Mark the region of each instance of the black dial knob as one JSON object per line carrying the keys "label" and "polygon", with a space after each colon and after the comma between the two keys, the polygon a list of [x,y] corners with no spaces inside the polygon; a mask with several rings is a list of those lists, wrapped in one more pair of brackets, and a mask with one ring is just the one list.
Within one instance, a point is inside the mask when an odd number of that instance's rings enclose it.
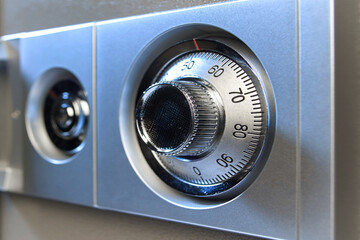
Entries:
{"label": "black dial knob", "polygon": [[149,87],[143,94],[138,102],[136,114],[137,126],[138,132],[142,139],[150,149],[160,154],[165,155],[180,156],[184,157],[201,155],[209,149],[213,142],[218,128],[219,120],[219,109],[210,92],[212,90],[194,80],[176,80],[178,81],[163,82],[157,83]]}

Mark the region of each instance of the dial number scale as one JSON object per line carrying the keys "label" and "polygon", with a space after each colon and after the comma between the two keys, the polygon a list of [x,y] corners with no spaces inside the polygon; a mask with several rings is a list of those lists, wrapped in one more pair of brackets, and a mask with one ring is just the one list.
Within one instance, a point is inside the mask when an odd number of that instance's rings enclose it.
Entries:
{"label": "dial number scale", "polygon": [[[144,144],[143,149],[148,152],[147,161],[160,178],[174,188],[190,195],[201,197],[215,196],[233,187],[243,179],[252,169],[258,158],[264,144],[264,140],[268,130],[268,108],[265,96],[260,81],[245,60],[239,55],[230,56],[229,52],[224,53],[216,49],[200,49],[197,41],[194,40],[195,49],[180,54],[165,64],[155,75],[153,83],[141,96],[137,108],[137,129]],[[201,102],[194,102],[193,115],[200,115],[205,119],[203,126],[195,127],[189,141],[203,137],[202,132],[209,138],[202,151],[195,151],[196,148],[189,143],[182,153],[174,151],[167,152],[156,149],[148,145],[149,139],[146,135],[142,126],[143,116],[141,112],[143,100],[149,92],[160,86],[163,87],[167,84],[173,85],[179,89],[188,88],[186,84],[191,85],[191,89],[198,88],[192,97],[191,93],[187,99],[205,99],[201,94],[200,98],[197,91],[206,96],[207,108],[205,112],[201,112]],[[217,119],[210,119],[203,117],[208,113]],[[193,122],[198,125],[198,121],[194,117]],[[177,132],[176,124],[172,131]],[[211,42],[213,44],[221,45],[222,44]],[[200,110],[195,108],[200,105]]]}

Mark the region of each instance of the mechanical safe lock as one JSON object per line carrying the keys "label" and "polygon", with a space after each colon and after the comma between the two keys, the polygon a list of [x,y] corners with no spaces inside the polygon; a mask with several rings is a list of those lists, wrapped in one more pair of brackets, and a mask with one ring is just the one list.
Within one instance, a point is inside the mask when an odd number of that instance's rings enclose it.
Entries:
{"label": "mechanical safe lock", "polygon": [[[235,232],[278,239],[332,239],[335,212],[333,198],[340,196],[334,181],[336,171],[334,129],[334,96],[331,35],[325,1],[280,2],[256,1],[237,1],[128,18],[117,19],[4,37],[2,41],[11,59],[7,80],[13,85],[9,113],[22,113],[11,119],[11,152],[20,154],[6,162],[14,171],[0,170],[0,179],[5,172],[6,182],[20,187],[3,189],[15,192],[110,210],[130,213]],[[323,17],[318,24],[312,24],[319,19],[319,8]]]}
{"label": "mechanical safe lock", "polygon": [[273,93],[264,82],[268,80],[260,63],[247,47],[240,40],[227,38],[209,38],[190,39],[174,45],[159,55],[151,65],[145,75],[137,92],[137,97],[134,111],[137,136],[141,149],[147,163],[160,179],[173,188],[189,196],[221,200],[228,200],[237,196],[252,182],[245,179],[248,174],[256,175],[260,172],[252,173],[255,165],[263,166],[267,159],[271,146],[274,130],[273,102],[267,97]]}

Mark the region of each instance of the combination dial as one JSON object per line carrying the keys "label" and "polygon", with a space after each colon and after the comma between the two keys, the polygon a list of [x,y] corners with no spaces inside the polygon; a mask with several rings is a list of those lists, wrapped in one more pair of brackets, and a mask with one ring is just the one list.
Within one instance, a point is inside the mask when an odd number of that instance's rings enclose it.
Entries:
{"label": "combination dial", "polygon": [[138,130],[142,139],[150,149],[161,155],[185,157],[195,157],[200,156],[210,150],[215,140],[216,134],[219,129],[220,119],[221,110],[216,102],[211,95],[212,89],[201,84],[195,79],[182,79],[174,81],[166,81],[154,84],[146,90],[139,100],[137,108],[137,116],[136,121]]}
{"label": "combination dial", "polygon": [[241,184],[257,165],[263,166],[270,148],[271,140],[270,108],[262,81],[255,69],[238,51],[219,41],[204,39],[199,39],[184,42],[174,46],[165,52],[154,62],[145,76],[139,90],[135,110],[136,127],[139,141],[144,155],[148,163],[155,173],[165,182],[172,187],[184,193],[192,196],[210,198],[220,198],[228,195],[232,192],[240,193],[245,187]]}

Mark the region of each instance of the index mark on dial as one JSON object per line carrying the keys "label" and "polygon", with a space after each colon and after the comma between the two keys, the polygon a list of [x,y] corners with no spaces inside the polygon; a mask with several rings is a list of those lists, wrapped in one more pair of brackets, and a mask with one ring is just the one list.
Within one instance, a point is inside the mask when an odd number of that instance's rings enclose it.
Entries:
{"label": "index mark on dial", "polygon": [[200,50],[196,40],[194,37],[193,40],[195,46],[197,50]]}

